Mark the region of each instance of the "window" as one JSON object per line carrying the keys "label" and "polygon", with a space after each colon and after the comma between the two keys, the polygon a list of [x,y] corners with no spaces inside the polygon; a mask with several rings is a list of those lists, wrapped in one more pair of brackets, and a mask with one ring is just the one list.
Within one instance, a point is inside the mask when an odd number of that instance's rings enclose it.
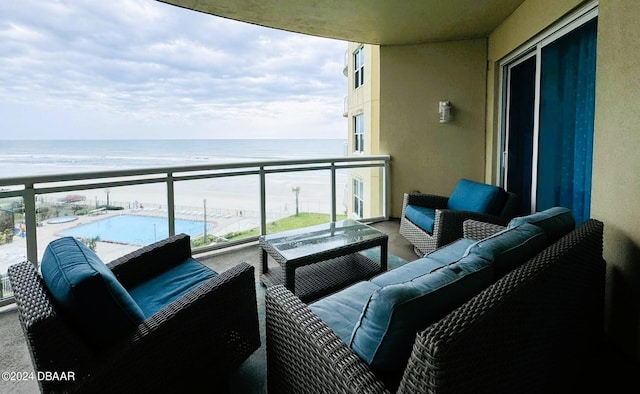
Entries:
{"label": "window", "polygon": [[362,113],[353,117],[354,121],[354,152],[364,152],[364,118]]}
{"label": "window", "polygon": [[364,84],[364,47],[360,47],[354,54],[354,89],[356,89],[360,86]]}
{"label": "window", "polygon": [[364,192],[363,183],[361,180],[354,178],[353,181],[353,211],[355,216],[359,218],[363,218],[363,198]]}

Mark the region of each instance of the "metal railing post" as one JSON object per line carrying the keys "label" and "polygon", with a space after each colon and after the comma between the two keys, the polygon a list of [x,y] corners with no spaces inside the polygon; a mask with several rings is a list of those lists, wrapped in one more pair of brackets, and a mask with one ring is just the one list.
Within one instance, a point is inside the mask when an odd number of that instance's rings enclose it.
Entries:
{"label": "metal railing post", "polygon": [[337,188],[336,184],[337,180],[336,177],[336,173],[335,162],[331,162],[331,222],[335,222],[337,218]]}
{"label": "metal railing post", "polygon": [[391,192],[390,181],[391,177],[390,174],[390,168],[389,161],[384,161],[384,186],[385,192],[384,194],[385,198],[383,204],[385,220],[388,220],[390,216],[390,210]]}
{"label": "metal railing post", "polygon": [[25,184],[25,189],[23,197],[24,201],[24,218],[27,231],[26,245],[27,249],[27,259],[35,265],[38,266],[37,237],[37,222],[36,213],[35,190],[33,184]]}
{"label": "metal railing post", "polygon": [[169,171],[167,178],[167,201],[168,223],[168,228],[169,236],[175,235],[175,212],[174,189],[174,182],[173,173]]}
{"label": "metal railing post", "polygon": [[267,221],[266,216],[266,175],[265,171],[264,166],[260,166],[259,174],[260,178],[260,235],[266,235],[267,225],[266,226]]}

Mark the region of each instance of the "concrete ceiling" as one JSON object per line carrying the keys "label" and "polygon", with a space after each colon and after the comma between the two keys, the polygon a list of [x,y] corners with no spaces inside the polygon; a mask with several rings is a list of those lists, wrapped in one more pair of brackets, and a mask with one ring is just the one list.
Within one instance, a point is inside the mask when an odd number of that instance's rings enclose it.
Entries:
{"label": "concrete ceiling", "polygon": [[384,45],[398,45],[481,37],[485,37],[512,13],[524,0],[334,0],[158,0],[166,3],[222,17],[288,31],[348,41]]}

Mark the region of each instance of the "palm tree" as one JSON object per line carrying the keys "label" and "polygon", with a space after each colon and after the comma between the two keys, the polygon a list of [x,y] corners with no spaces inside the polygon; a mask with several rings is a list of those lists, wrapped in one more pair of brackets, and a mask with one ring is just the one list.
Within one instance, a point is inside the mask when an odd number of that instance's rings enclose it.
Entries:
{"label": "palm tree", "polygon": [[295,194],[296,200],[296,216],[299,216],[299,201],[298,197],[299,197],[300,188],[299,186],[297,187],[292,188],[292,190]]}

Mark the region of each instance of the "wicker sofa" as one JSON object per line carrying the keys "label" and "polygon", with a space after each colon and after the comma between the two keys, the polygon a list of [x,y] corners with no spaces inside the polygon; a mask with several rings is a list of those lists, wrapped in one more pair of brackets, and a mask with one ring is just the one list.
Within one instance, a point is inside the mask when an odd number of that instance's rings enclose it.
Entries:
{"label": "wicker sofa", "polygon": [[[155,286],[150,297],[170,302],[163,306],[147,304],[160,309],[125,331],[116,333],[108,304],[99,297],[79,297],[79,292],[59,302],[54,296],[58,290],[47,279],[48,272],[43,261],[47,258],[70,261],[76,272],[84,255],[98,259],[88,248],[73,248],[75,240],[62,238],[49,244],[41,265],[41,274],[30,261],[9,266],[9,276],[13,288],[20,319],[36,374],[45,378],[47,373],[58,378],[37,380],[43,393],[136,393],[225,391],[229,374],[260,347],[254,267],[244,262],[218,274],[192,259],[189,235],[180,234],[137,250],[101,267],[110,271],[130,294],[148,284]],[[64,304],[72,297],[91,309],[79,317]],[[94,292],[107,281],[107,277],[92,275],[96,280],[87,285],[72,281],[74,287],[84,286]],[[177,282],[186,283],[196,277],[198,281],[178,289]],[[157,282],[165,273],[171,273],[167,282]],[[189,271],[182,267],[201,267],[199,272]],[[73,273],[67,271],[66,282],[72,280]],[[111,298],[115,300],[115,293],[110,291]],[[101,322],[93,327],[87,324]]]}
{"label": "wicker sofa", "polygon": [[[313,393],[320,392],[343,393],[527,393],[556,392],[567,387],[575,389],[585,380],[582,374],[596,355],[602,340],[604,300],[605,263],[602,256],[603,223],[592,219],[551,243],[533,257],[501,276],[494,282],[464,303],[411,337],[412,347],[398,383],[390,386],[324,321],[307,305],[282,286],[268,287],[266,295],[268,382],[270,392],[285,393]],[[465,238],[483,238],[505,228],[469,220],[465,225]]]}

